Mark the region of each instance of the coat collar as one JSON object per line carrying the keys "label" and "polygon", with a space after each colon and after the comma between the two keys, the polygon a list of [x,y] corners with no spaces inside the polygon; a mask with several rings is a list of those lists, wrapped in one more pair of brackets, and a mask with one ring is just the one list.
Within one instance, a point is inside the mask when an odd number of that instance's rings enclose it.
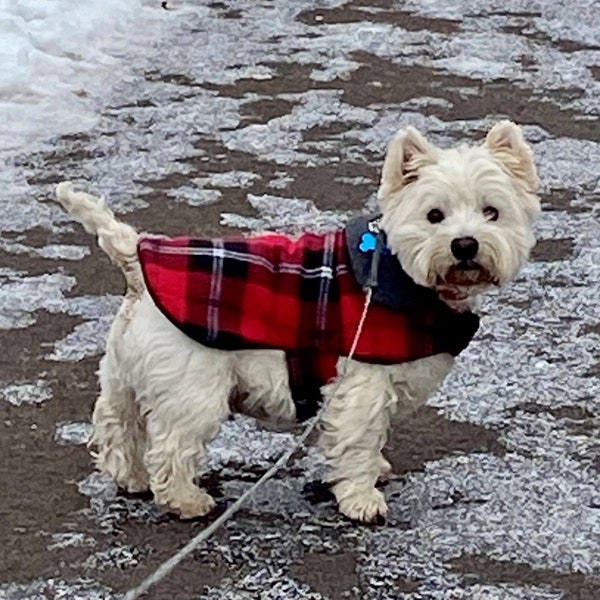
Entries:
{"label": "coat collar", "polygon": [[[388,248],[384,247],[381,253],[376,275],[377,286],[373,288],[373,300],[395,310],[408,310],[420,308],[441,302],[435,291],[415,283],[411,277],[403,270],[396,256],[391,253]],[[374,247],[369,248],[369,243],[365,244],[369,234],[374,235],[372,224],[379,219],[380,215],[362,215],[350,220],[346,226],[346,241],[353,273],[360,286],[366,287],[371,276],[372,259]],[[385,232],[380,231],[384,245],[386,241]]]}

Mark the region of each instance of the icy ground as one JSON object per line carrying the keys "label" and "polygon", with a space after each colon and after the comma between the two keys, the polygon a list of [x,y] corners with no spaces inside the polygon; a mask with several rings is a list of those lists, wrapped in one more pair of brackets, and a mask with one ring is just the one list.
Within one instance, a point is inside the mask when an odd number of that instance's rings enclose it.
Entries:
{"label": "icy ground", "polygon": [[[543,184],[544,211],[532,260],[512,285],[486,298],[482,328],[437,397],[393,434],[389,453],[397,475],[385,488],[391,516],[382,528],[358,527],[343,520],[317,485],[323,462],[312,448],[302,455],[220,533],[148,597],[188,599],[539,599],[600,597],[600,228],[598,217],[600,146],[600,40],[597,1],[584,0],[526,3],[521,0],[453,2],[368,0],[179,2],[166,11],[151,1],[70,3],[22,0],[0,3],[0,54],[10,67],[0,73],[1,150],[0,271],[0,428],[0,509],[4,542],[0,548],[0,600],[31,600],[40,598],[115,599],[195,534],[204,524],[178,524],[144,498],[121,497],[111,482],[93,472],[85,448],[96,387],[94,372],[123,282],[92,242],[49,201],[53,184],[66,177],[107,196],[112,207],[140,229],[214,234],[225,229],[299,231],[343,223],[349,214],[372,207],[385,144],[396,128],[410,123],[441,145],[481,139],[494,120],[505,116],[521,123],[535,151]],[[267,432],[246,419],[228,422],[212,447],[210,484],[222,503],[238,497],[293,439],[293,433]]]}

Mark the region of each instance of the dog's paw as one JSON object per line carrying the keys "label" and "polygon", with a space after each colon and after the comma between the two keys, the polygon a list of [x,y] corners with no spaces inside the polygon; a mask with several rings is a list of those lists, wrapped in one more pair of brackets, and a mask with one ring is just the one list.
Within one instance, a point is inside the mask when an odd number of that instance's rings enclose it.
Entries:
{"label": "dog's paw", "polygon": [[198,490],[198,494],[194,494],[194,497],[179,503],[172,503],[171,507],[177,511],[181,520],[188,520],[205,516],[215,508],[216,504],[215,500],[207,493],[202,490]]}
{"label": "dog's paw", "polygon": [[368,523],[373,523],[385,518],[388,508],[383,493],[376,489],[372,488],[362,493],[358,493],[343,499],[339,502],[339,509],[341,513],[353,520]]}

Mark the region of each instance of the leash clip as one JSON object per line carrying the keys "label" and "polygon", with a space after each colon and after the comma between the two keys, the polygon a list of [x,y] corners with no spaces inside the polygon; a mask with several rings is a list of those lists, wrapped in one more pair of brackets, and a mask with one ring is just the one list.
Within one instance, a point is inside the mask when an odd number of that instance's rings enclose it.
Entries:
{"label": "leash clip", "polygon": [[369,276],[365,287],[365,291],[372,290],[378,286],[378,271],[381,254],[385,246],[384,239],[384,233],[380,228],[380,219],[376,219],[368,223],[368,230],[375,238],[375,242],[372,255]]}

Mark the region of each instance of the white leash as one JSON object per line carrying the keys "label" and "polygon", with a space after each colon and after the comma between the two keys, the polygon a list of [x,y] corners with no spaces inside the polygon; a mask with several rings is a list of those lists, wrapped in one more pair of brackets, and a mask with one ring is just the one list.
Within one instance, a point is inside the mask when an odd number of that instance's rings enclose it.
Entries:
{"label": "white leash", "polygon": [[270,479],[281,469],[285,466],[295,452],[301,447],[320,421],[325,411],[338,390],[340,385],[347,373],[349,363],[355,353],[358,342],[363,329],[372,295],[372,287],[368,286],[366,290],[363,310],[353,341],[350,351],[343,363],[342,370],[332,391],[328,398],[324,400],[313,421],[307,426],[302,434],[296,441],[277,461],[269,470],[265,473],[211,524],[200,532],[175,554],[164,562],[137,587],[130,590],[126,593],[122,600],[135,600],[148,591],[148,589],[163,579],[185,558],[197,548],[239,510],[246,500],[258,490],[264,483]]}

